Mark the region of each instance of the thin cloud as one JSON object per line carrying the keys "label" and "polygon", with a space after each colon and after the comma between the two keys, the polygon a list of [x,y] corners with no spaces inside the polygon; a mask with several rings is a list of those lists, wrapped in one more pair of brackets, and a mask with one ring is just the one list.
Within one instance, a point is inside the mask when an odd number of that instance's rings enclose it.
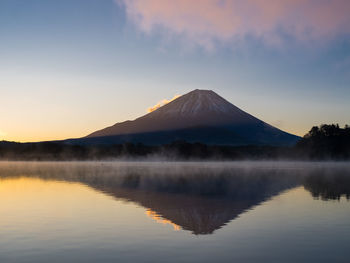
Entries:
{"label": "thin cloud", "polygon": [[203,0],[199,1],[177,0],[115,0],[125,7],[128,18],[142,31],[149,34],[161,32],[170,35],[180,36],[195,45],[201,46],[207,49],[214,49],[217,42],[225,44],[244,39],[249,36],[261,39],[267,44],[278,45],[283,43],[282,35],[286,35],[298,41],[310,41],[329,40],[339,35],[350,33],[350,0],[344,0],[228,0]]}
{"label": "thin cloud", "polygon": [[155,105],[151,107],[150,106],[147,110],[147,112],[152,112],[163,106],[176,99],[181,96],[179,95],[175,95],[172,99],[168,100],[169,99],[164,99],[160,101]]}

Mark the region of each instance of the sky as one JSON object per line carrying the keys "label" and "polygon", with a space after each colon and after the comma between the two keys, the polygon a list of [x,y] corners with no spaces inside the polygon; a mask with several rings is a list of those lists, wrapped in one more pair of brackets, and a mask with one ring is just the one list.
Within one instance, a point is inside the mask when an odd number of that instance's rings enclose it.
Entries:
{"label": "sky", "polygon": [[350,0],[204,0],[194,1],[178,0],[0,0],[0,140],[27,142],[82,137],[94,131],[119,122],[139,117],[158,105],[195,89],[211,89],[241,109],[285,131],[302,136],[313,126],[328,123],[350,124]]}

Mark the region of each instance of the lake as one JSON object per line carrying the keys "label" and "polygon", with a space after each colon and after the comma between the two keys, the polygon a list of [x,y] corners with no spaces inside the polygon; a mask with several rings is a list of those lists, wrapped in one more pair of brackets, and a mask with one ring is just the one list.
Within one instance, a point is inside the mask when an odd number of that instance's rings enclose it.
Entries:
{"label": "lake", "polygon": [[157,262],[350,262],[350,163],[276,162],[83,162],[0,162],[0,262]]}

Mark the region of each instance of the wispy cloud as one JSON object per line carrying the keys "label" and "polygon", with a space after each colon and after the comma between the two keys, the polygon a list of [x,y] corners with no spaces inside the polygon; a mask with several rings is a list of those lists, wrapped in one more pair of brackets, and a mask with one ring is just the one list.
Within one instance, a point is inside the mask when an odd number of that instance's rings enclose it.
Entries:
{"label": "wispy cloud", "polygon": [[350,34],[350,0],[344,0],[227,0],[202,0],[198,1],[180,0],[115,0],[125,6],[128,17],[142,31],[150,34],[157,31],[172,35],[179,36],[193,44],[209,49],[215,48],[215,43],[231,43],[238,40],[242,40],[249,36],[261,39],[267,44],[278,45],[283,43],[282,34],[292,37],[297,41],[320,41],[329,40],[341,34]]}
{"label": "wispy cloud", "polygon": [[172,99],[168,100],[169,99],[164,99],[160,101],[155,105],[151,107],[150,106],[147,110],[147,112],[152,112],[163,106],[176,99],[181,96],[179,95],[175,95]]}

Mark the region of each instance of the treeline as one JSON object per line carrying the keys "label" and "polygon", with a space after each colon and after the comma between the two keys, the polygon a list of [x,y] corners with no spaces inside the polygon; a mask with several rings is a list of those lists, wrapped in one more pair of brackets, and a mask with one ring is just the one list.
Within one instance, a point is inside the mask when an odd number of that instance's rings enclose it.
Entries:
{"label": "treeline", "polygon": [[188,160],[202,160],[206,159],[217,160],[237,160],[282,159],[305,160],[350,160],[350,129],[348,125],[341,129],[338,125],[322,125],[319,127],[314,127],[293,147],[257,146],[253,145],[247,146],[222,146],[208,145],[200,143],[188,143],[184,141],[179,141],[164,145],[158,146],[152,146],[128,143],[115,145],[72,145],[59,142],[26,143],[0,142],[0,159],[5,160],[99,160],[119,158],[126,159],[142,159],[146,158],[153,159]]}
{"label": "treeline", "polygon": [[154,152],[154,147],[148,146],[141,144],[133,144],[129,143],[118,145],[73,145],[57,142],[22,143],[8,142],[0,142],[0,159],[7,160],[94,160],[124,157],[122,158],[135,157],[144,157]]}
{"label": "treeline", "polygon": [[101,160],[118,158],[125,159],[145,159],[145,158],[158,160],[162,159],[167,160],[201,160],[205,159],[220,160],[262,159],[265,158],[270,159],[277,158],[282,152],[287,150],[281,147],[259,146],[215,146],[198,143],[189,143],[182,141],[177,141],[169,144],[158,146],[150,146],[142,144],[137,144],[129,143],[113,145],[72,145],[55,142],[31,143],[18,143],[0,142],[0,159],[5,160],[97,160]]}
{"label": "treeline", "polygon": [[322,125],[319,127],[315,126],[299,141],[295,147],[295,149],[301,158],[319,159],[323,160],[325,159],[350,160],[350,127],[346,124],[344,128],[340,128],[338,124],[333,124],[329,125]]}

